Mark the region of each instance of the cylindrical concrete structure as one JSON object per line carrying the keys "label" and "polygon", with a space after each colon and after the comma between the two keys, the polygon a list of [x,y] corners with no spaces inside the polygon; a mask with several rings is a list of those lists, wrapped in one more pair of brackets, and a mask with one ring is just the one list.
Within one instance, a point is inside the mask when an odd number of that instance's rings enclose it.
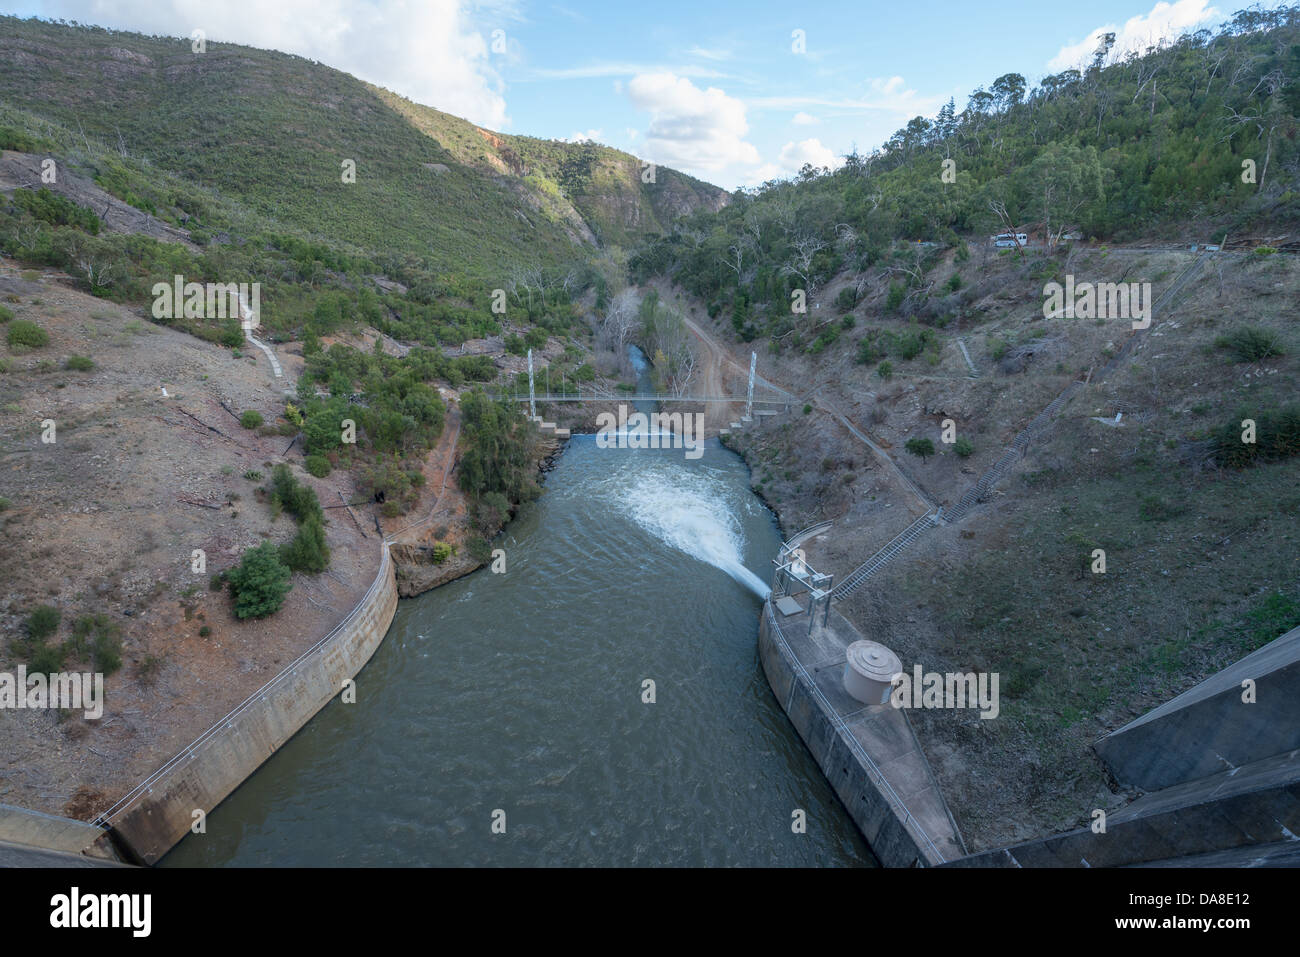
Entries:
{"label": "cylindrical concrete structure", "polygon": [[881,705],[888,702],[892,687],[892,678],[902,671],[900,660],[890,649],[876,642],[860,639],[848,646],[843,678],[845,689],[854,699],[869,705]]}

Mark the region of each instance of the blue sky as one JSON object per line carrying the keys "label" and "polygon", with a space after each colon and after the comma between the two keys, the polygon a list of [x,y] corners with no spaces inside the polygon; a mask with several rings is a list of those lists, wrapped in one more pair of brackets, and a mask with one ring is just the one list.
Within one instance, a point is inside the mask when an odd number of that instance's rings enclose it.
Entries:
{"label": "blue sky", "polygon": [[1085,60],[1103,29],[1118,32],[1117,51],[1200,27],[1215,27],[1248,0],[1089,0],[999,0],[995,4],[952,0],[779,3],[657,0],[645,3],[525,0],[280,0],[270,3],[200,0],[0,0],[0,11],[181,36],[201,28],[212,41],[226,40],[302,54],[495,130],[552,138],[590,138],[692,173],[729,189],[791,174],[805,162],[831,166],[853,147],[869,152],[915,114],[932,115],[951,96],[960,110],[972,90],[1009,71],[1033,80]]}

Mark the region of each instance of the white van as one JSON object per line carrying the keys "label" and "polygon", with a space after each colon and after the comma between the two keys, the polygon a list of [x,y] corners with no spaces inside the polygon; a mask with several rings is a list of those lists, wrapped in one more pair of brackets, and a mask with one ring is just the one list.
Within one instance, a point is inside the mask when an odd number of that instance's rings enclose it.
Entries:
{"label": "white van", "polygon": [[1012,234],[1010,233],[1003,233],[993,237],[995,247],[1000,248],[1012,248],[1027,245],[1028,239],[1027,234],[1021,233]]}

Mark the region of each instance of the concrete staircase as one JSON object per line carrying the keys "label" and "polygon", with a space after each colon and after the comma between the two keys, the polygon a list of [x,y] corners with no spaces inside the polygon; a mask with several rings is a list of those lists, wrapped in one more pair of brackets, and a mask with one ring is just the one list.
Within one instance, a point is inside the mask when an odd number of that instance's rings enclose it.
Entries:
{"label": "concrete staircase", "polygon": [[540,431],[551,431],[559,438],[566,439],[570,437],[571,430],[566,428],[559,428],[555,422],[545,422],[539,414],[533,416],[529,416],[529,420],[536,424]]}

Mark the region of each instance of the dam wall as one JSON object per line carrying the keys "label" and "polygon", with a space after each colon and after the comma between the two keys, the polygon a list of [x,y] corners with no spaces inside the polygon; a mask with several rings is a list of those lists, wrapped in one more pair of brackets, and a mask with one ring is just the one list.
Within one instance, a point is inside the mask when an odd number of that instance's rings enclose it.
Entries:
{"label": "dam wall", "polygon": [[393,562],[385,541],[378,575],[361,601],[337,627],[97,819],[96,824],[109,827],[119,843],[143,863],[154,864],[191,830],[197,809],[209,813],[341,691],[344,681],[355,676],[371,657],[387,633],[397,607],[398,595]]}
{"label": "dam wall", "polygon": [[88,823],[0,803],[0,845],[19,848],[23,847],[65,855],[78,855],[105,861],[118,862],[120,858],[112,844],[110,835],[101,828]]}
{"label": "dam wall", "polygon": [[779,618],[771,600],[764,602],[759,631],[760,660],[771,689],[827,779],[881,864],[887,867],[935,866],[960,857],[967,852],[905,713],[888,705],[868,707],[850,698],[841,685],[846,648],[858,635],[849,623],[832,610],[827,625],[809,630],[806,610]]}
{"label": "dam wall", "polygon": [[[1300,748],[1300,628],[1295,628],[1134,721],[1102,737],[1094,747],[1121,783],[1155,791]],[[1242,682],[1253,682],[1253,694],[1247,694]]]}

